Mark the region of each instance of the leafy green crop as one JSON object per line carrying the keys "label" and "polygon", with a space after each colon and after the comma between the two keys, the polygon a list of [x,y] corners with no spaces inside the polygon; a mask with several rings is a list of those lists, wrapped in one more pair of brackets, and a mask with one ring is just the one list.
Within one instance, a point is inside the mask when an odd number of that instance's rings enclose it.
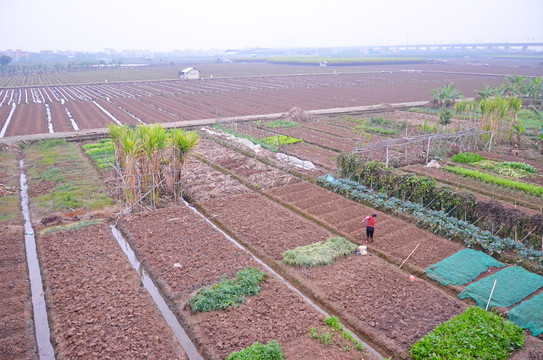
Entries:
{"label": "leafy green crop", "polygon": [[230,279],[223,277],[219,283],[209,288],[203,288],[199,290],[197,294],[190,298],[190,305],[193,312],[206,312],[221,309],[225,309],[231,306],[236,306],[244,302],[246,296],[250,296],[258,294],[261,289],[261,284],[265,281],[266,274],[257,268],[248,267],[237,272],[237,278]]}
{"label": "leafy green crop", "polygon": [[543,196],[543,187],[527,183],[524,183],[500,177],[485,173],[475,170],[454,166],[444,166],[443,169],[450,172],[480,180],[484,182],[491,183],[504,187],[509,188],[517,189],[533,195],[539,196]]}
{"label": "leafy green crop", "polygon": [[270,145],[278,147],[279,146],[287,145],[297,143],[299,142],[303,142],[302,139],[294,138],[289,136],[283,135],[278,135],[276,136],[271,136],[263,139],[264,142]]}
{"label": "leafy green crop", "polygon": [[114,154],[115,150],[113,143],[111,139],[103,139],[96,143],[87,144],[83,145],[84,152],[89,155],[96,163],[99,168],[105,168],[113,166],[115,162]]}
{"label": "leafy green crop", "polygon": [[468,164],[484,160],[484,157],[478,154],[473,153],[469,152],[464,152],[466,153],[460,153],[453,156],[451,157],[452,161],[459,163],[468,163]]}
{"label": "leafy green crop", "polygon": [[[345,351],[350,351],[353,345],[358,351],[365,352],[365,345],[355,338],[351,332],[344,330],[344,326],[335,315],[325,319],[324,322],[326,326],[319,331],[313,327],[310,330],[310,334],[313,339],[318,340],[324,345],[328,346],[335,343]],[[341,330],[341,337],[338,335]],[[327,331],[331,329],[331,332]],[[347,343],[344,343],[346,339]]]}
{"label": "leafy green crop", "polygon": [[266,345],[261,344],[257,342],[253,343],[251,347],[246,348],[240,351],[231,353],[225,360],[280,360],[287,359],[281,348],[280,344],[276,340],[272,340]]}
{"label": "leafy green crop", "polygon": [[523,346],[525,341],[523,330],[510,321],[505,320],[499,316],[477,307],[471,307],[459,315],[440,325],[433,331],[413,345],[411,349],[411,357],[416,360],[427,359],[487,359],[506,360],[511,352]]}
{"label": "leafy green crop", "polygon": [[283,261],[286,265],[313,267],[331,264],[339,258],[348,256],[356,251],[357,245],[341,237],[330,237],[325,243],[319,242],[304,246],[298,247],[293,250],[288,250],[283,253]]}

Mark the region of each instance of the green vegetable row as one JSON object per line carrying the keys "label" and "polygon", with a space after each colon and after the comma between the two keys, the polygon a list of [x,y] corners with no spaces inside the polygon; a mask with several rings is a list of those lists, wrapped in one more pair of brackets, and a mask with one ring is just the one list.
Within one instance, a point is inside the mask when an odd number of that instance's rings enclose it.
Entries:
{"label": "green vegetable row", "polygon": [[503,187],[517,189],[533,195],[539,196],[543,196],[543,187],[531,184],[516,181],[496,176],[478,171],[479,170],[468,169],[456,166],[444,166],[443,169],[450,172],[458,174],[464,176],[471,177],[480,180],[484,182],[495,184]]}

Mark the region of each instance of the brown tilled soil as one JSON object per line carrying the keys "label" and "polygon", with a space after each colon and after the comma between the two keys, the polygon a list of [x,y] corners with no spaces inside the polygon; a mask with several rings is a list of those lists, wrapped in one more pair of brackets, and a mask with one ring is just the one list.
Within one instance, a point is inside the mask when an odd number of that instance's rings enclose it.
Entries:
{"label": "brown tilled soil", "polygon": [[24,359],[38,359],[37,345],[35,339],[29,279],[26,263],[24,239],[24,227],[13,225],[7,226],[1,225],[0,230],[1,237],[0,244],[0,358],[13,360]]}
{"label": "brown tilled soil", "polygon": [[[123,219],[121,226],[152,276],[173,301],[197,343],[205,349],[206,358],[215,359],[224,358],[232,352],[249,346],[254,342],[267,343],[272,340],[277,340],[289,358],[304,359],[372,359],[372,356],[365,356],[353,350],[348,353],[336,346],[325,347],[308,335],[311,327],[320,328],[324,317],[272,275],[268,275],[259,295],[247,297],[245,304],[223,310],[193,314],[188,303],[190,297],[196,293],[200,287],[217,283],[222,276],[233,277],[237,271],[247,266],[260,267],[247,253],[239,248],[186,207],[181,206],[147,213],[136,214]],[[219,217],[234,218],[231,214],[225,213]]]}
{"label": "brown tilled soil", "polygon": [[375,248],[385,253],[394,260],[402,262],[420,242],[421,244],[409,259],[408,264],[412,264],[423,270],[427,267],[455,253],[464,247],[459,244],[450,241],[418,228],[414,225],[351,200],[315,185],[306,182],[285,187],[271,190],[270,194],[310,215],[360,244],[364,244],[366,240],[365,225],[362,221],[366,216],[376,213],[377,224],[375,228],[374,243],[370,244],[368,248]]}
{"label": "brown tilled soil", "polygon": [[[321,303],[333,310],[341,318],[346,319],[362,333],[399,354],[407,355],[412,344],[440,323],[462,312],[467,305],[423,281],[409,282],[409,273],[405,273],[376,256],[353,256],[329,266],[313,269],[294,269],[281,264],[281,255],[285,250],[327,239],[331,232],[275,204],[261,195],[253,193],[205,202],[201,205],[211,216],[215,214],[236,213],[236,216],[222,217],[218,220],[241,241],[254,249],[258,256],[270,259],[295,279]],[[430,264],[434,260],[428,258],[427,252],[421,252],[419,261]]]}
{"label": "brown tilled soil", "polygon": [[45,292],[52,337],[57,358],[68,359],[118,359],[122,358],[139,359],[187,359],[185,354],[148,293],[142,286],[138,276],[112,235],[107,224],[88,227],[75,231],[65,231],[39,235],[37,243],[40,250]]}

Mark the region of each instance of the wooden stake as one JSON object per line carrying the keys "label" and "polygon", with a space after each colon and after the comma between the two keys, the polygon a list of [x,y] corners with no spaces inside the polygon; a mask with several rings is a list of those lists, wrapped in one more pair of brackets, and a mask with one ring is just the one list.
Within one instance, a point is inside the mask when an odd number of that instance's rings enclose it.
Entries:
{"label": "wooden stake", "polygon": [[405,263],[411,256],[420,245],[422,243],[419,243],[408,256],[402,263],[399,268],[401,269],[401,268]]}
{"label": "wooden stake", "polygon": [[495,279],[490,295],[488,300],[487,305],[485,309],[485,311],[488,311],[488,308],[493,294],[493,290],[494,291],[497,280],[498,279]]}

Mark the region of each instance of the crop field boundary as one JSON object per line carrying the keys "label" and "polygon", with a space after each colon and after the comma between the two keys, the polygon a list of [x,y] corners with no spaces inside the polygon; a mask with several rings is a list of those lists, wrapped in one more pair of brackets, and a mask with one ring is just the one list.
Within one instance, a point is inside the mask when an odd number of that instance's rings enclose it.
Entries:
{"label": "crop field boundary", "polygon": [[[108,128],[98,128],[86,130],[25,135],[15,136],[0,138],[0,144],[7,143],[25,141],[34,141],[46,139],[64,138],[68,141],[81,141],[98,139],[101,137],[108,136],[109,132]],[[418,101],[416,102],[410,102],[387,104],[385,108],[382,104],[375,105],[340,108],[333,108],[314,110],[308,110],[307,114],[318,115],[351,114],[359,114],[377,112],[390,109],[399,110],[423,106],[428,101]],[[178,121],[179,122],[160,123],[165,128],[199,128],[197,127],[212,125],[219,120],[224,121],[241,122],[261,120],[272,120],[282,117],[285,113],[270,113],[272,114],[252,115],[240,116],[236,117],[218,118]]]}

